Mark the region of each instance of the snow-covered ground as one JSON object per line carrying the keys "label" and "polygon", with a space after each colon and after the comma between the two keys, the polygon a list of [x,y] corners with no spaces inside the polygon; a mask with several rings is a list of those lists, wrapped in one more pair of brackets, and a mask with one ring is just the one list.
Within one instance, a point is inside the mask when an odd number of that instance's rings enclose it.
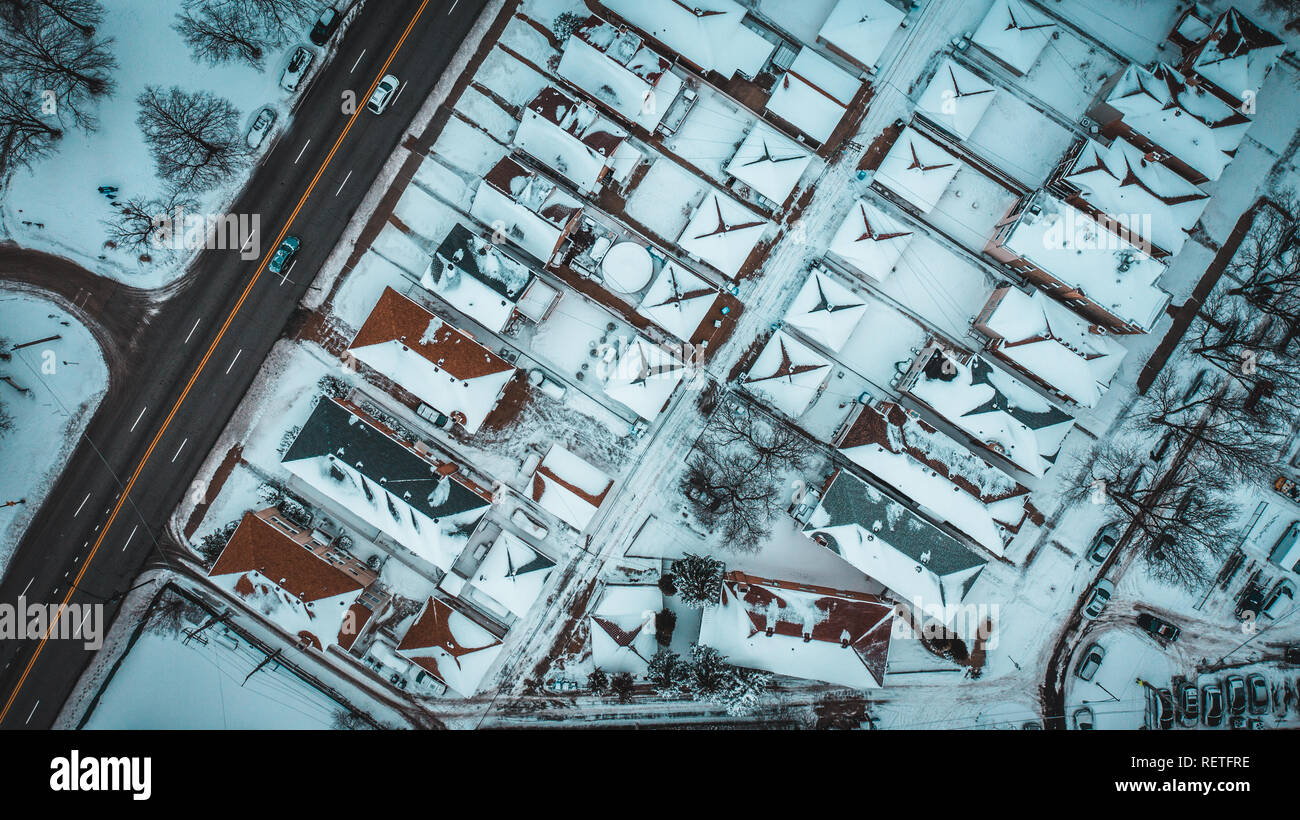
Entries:
{"label": "snow-covered ground", "polygon": [[[107,390],[109,373],[98,342],[79,320],[54,302],[31,293],[0,287],[0,352],[12,354],[0,364],[0,409],[12,418],[12,428],[0,433],[0,464],[22,465],[21,469],[0,470],[0,573],[6,564],[32,517],[36,514]],[[12,347],[45,340],[15,351]]]}

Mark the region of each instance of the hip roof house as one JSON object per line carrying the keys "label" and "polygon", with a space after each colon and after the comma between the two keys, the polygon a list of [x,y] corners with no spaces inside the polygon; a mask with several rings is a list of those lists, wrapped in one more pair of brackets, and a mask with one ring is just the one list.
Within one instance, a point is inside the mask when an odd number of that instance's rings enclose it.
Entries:
{"label": "hip roof house", "polygon": [[883,281],[893,269],[912,240],[915,233],[909,227],[868,200],[859,198],[853,205],[834,235],[827,254],[843,261],[857,271],[877,281]]}
{"label": "hip roof house", "polygon": [[921,213],[927,213],[935,207],[962,166],[962,162],[936,143],[910,126],[903,130],[888,152],[877,170],[872,183],[896,194]]}
{"label": "hip roof house", "polygon": [[782,331],[776,331],[741,381],[747,390],[793,419],[798,419],[816,399],[830,378],[832,371],[831,362],[821,354]]}
{"label": "hip roof house", "polygon": [[850,105],[862,88],[862,80],[845,71],[810,48],[804,47],[777,82],[774,90],[766,105],[767,111],[789,124],[820,146],[827,143],[847,113]]}
{"label": "hip roof house", "polygon": [[905,17],[904,12],[884,0],[838,0],[818,32],[817,40],[838,56],[855,64],[864,71],[872,71]]}
{"label": "hip roof house", "polygon": [[995,0],[973,35],[972,41],[1002,65],[1017,75],[1025,75],[1031,70],[1058,27],[1051,19],[1022,0]]}
{"label": "hip roof house", "polygon": [[812,154],[805,148],[761,121],[756,121],[724,170],[779,207],[789,198],[812,160]]}
{"label": "hip roof house", "polygon": [[996,95],[995,86],[949,58],[944,58],[916,105],[916,113],[942,130],[959,140],[966,140],[973,134]]}
{"label": "hip roof house", "polygon": [[678,238],[677,243],[686,253],[710,265],[728,277],[734,279],[765,232],[772,223],[714,189],[707,194]]}
{"label": "hip roof house", "polygon": [[488,670],[501,652],[502,642],[498,637],[439,598],[430,597],[397,646],[397,652],[428,672],[462,697],[468,697],[477,692]]}
{"label": "hip roof house", "polygon": [[657,613],[663,609],[663,595],[657,586],[642,584],[606,584],[600,601],[589,615],[592,659],[597,668],[610,673],[626,672],[636,676],[644,676],[650,660],[658,650],[655,625]]}
{"label": "hip roof house", "polygon": [[1285,51],[1285,44],[1273,33],[1262,28],[1233,6],[1223,12],[1212,27],[1197,17],[1199,4],[1192,4],[1180,20],[1171,39],[1185,43],[1181,68],[1185,74],[1195,74],[1209,90],[1234,107],[1248,106],[1253,111],[1255,97],[1272,67]]}
{"label": "hip roof house", "polygon": [[867,304],[849,289],[821,271],[814,269],[809,275],[785,315],[784,323],[799,329],[809,338],[836,352],[841,350],[853,334],[867,310]]}

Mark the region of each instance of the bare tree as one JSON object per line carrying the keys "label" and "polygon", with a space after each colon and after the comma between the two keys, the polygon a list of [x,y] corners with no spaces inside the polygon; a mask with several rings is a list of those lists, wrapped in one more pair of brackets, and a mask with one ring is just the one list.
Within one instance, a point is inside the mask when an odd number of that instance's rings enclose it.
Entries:
{"label": "bare tree", "polygon": [[36,14],[46,10],[79,31],[84,37],[92,37],[102,19],[103,11],[101,3],[96,0],[0,0],[0,20],[9,26],[16,27],[28,24]]}
{"label": "bare tree", "polygon": [[199,5],[182,11],[173,27],[180,33],[196,58],[211,65],[239,60],[261,70],[263,65],[264,48],[262,40],[246,18],[242,17],[233,5]]}
{"label": "bare tree", "polygon": [[790,469],[801,470],[806,466],[810,452],[809,446],[802,436],[786,425],[770,423],[755,416],[756,411],[732,396],[723,405],[720,411],[711,416],[708,434],[711,440],[720,446],[727,447],[740,443],[747,445],[768,465],[782,465]]}
{"label": "bare tree", "polygon": [[723,546],[741,552],[756,551],[771,531],[771,523],[778,511],[778,485],[756,455],[738,450],[728,450],[708,441],[701,441],[688,462],[688,468],[681,480],[680,487],[702,525],[719,531]]}
{"label": "bare tree", "polygon": [[224,0],[224,4],[236,8],[244,18],[257,22],[258,30],[269,46],[280,47],[292,41],[297,37],[297,31],[306,24],[312,22],[318,11],[319,3],[314,0]]}
{"label": "bare tree", "polygon": [[1208,299],[1188,332],[1185,342],[1189,351],[1212,364],[1248,394],[1252,405],[1262,399],[1293,411],[1300,410],[1300,368],[1297,361],[1295,340],[1287,341],[1282,337],[1289,331],[1271,316],[1261,316],[1244,300],[1221,293]]}
{"label": "bare tree", "polygon": [[183,231],[184,227],[164,222],[179,209],[183,211],[197,208],[197,201],[174,189],[160,196],[152,197],[134,196],[122,202],[113,218],[104,221],[106,232],[112,242],[125,249],[132,250],[148,248],[163,251],[168,246],[161,241],[163,237],[162,228],[165,223],[173,231]]}
{"label": "bare tree", "polygon": [[1297,245],[1297,231],[1300,227],[1300,202],[1293,196],[1280,196],[1258,208],[1251,228],[1224,272],[1236,284],[1225,291],[1225,295],[1240,297],[1257,314],[1273,317],[1280,325],[1279,339],[1283,348],[1300,333],[1300,249]]}
{"label": "bare tree", "polygon": [[52,150],[64,134],[56,119],[52,122],[38,114],[39,102],[35,95],[22,89],[6,77],[0,80],[0,177],[15,167],[29,165]]}
{"label": "bare tree", "polygon": [[139,109],[137,122],[154,157],[159,176],[176,188],[188,191],[202,191],[210,188],[239,169],[248,156],[238,130],[239,113],[228,100],[205,91],[189,92],[177,86],[165,89],[149,85],[137,98]]}
{"label": "bare tree", "polygon": [[95,39],[87,36],[41,4],[29,10],[18,25],[6,27],[0,49],[0,72],[18,86],[40,97],[42,104],[53,104],[56,114],[69,120],[78,127],[89,129],[95,127],[95,119],[89,108],[94,101],[110,94],[113,88],[112,73],[118,64],[110,51],[111,39]]}

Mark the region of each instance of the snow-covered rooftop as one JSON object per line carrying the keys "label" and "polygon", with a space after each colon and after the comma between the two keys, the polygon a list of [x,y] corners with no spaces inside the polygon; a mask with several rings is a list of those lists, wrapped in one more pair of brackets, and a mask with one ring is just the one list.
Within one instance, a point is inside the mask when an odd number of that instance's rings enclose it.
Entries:
{"label": "snow-covered rooftop", "polygon": [[733,199],[712,189],[702,201],[678,239],[678,245],[689,254],[704,261],[731,278],[735,278],[747,258],[771,223],[759,217]]}
{"label": "snow-covered rooftop", "polygon": [[1275,35],[1259,26],[1232,6],[1221,15],[1208,37],[1195,51],[1191,66],[1193,71],[1239,101],[1244,101],[1254,96],[1262,86],[1269,71],[1285,50],[1285,44]]}
{"label": "snow-covered rooftop", "polygon": [[553,444],[536,469],[530,483],[530,497],[542,507],[581,532],[588,525],[613,485],[613,480],[601,470],[558,444]]}
{"label": "snow-covered rooftop", "polygon": [[964,598],[986,563],[984,559],[907,507],[893,500],[855,476],[841,470],[833,475],[803,533],[816,542],[829,549],[909,603],[919,601],[922,607],[956,604]]}
{"label": "snow-covered rooftop", "polygon": [[717,649],[730,664],[863,689],[881,687],[888,658],[894,607],[873,595],[791,584],[732,572],[723,581],[719,605],[704,610],[699,642]]}
{"label": "snow-covered rooftop", "polygon": [[725,168],[726,173],[747,184],[761,195],[778,204],[784,203],[799,181],[813,156],[800,144],[790,139],[762,121],[757,121]]}
{"label": "snow-covered rooftop", "polygon": [[747,389],[790,417],[796,419],[810,406],[830,377],[832,369],[832,363],[821,354],[782,331],[776,331],[744,378],[743,383]]}
{"label": "snow-covered rooftop", "polygon": [[738,71],[751,79],[761,70],[777,46],[741,23],[746,13],[745,8],[732,0],[692,0],[686,3],[675,0],[604,0],[604,6],[705,71],[716,71],[727,79]]}
{"label": "snow-covered rooftop", "polygon": [[987,351],[1084,407],[1094,407],[1108,388],[1127,351],[1111,337],[1094,331],[1094,327],[1040,290],[1027,294],[1013,287],[1005,287],[996,292],[975,327],[993,338]]}
{"label": "snow-covered rooftop", "polygon": [[767,110],[792,124],[804,133],[821,143],[825,143],[843,118],[852,99],[861,87],[861,80],[845,71],[810,48],[806,47],[801,50],[787,70],[777,82],[775,89],[767,104]]}
{"label": "snow-covered rooftop", "polygon": [[492,501],[490,493],[461,476],[455,464],[431,461],[391,435],[371,419],[332,400],[322,398],[282,459],[283,465],[314,490],[366,524],[379,530],[443,571],[449,570]]}
{"label": "snow-covered rooftop", "polygon": [[1130,64],[1111,90],[1106,102],[1121,114],[1126,125],[1211,180],[1217,180],[1234,155],[1251,124],[1250,119],[1198,85],[1189,85],[1183,75],[1167,64],[1158,63],[1152,72],[1136,64]]}
{"label": "snow-covered rooftop", "polygon": [[1108,148],[1091,139],[1086,143],[1063,179],[1079,188],[1081,197],[1093,207],[1118,220],[1126,230],[1170,254],[1179,252],[1209,202],[1209,196],[1162,163],[1146,159],[1142,150],[1122,138],[1114,140]]}
{"label": "snow-covered rooftop", "polygon": [[874,177],[874,181],[916,206],[923,213],[927,213],[935,207],[962,166],[962,162],[936,143],[909,126],[903,130],[883,160]]}
{"label": "snow-covered rooftop", "polygon": [[557,70],[558,74],[581,88],[594,98],[608,105],[623,116],[653,132],[682,88],[682,80],[671,72],[672,61],[652,51],[633,31],[620,29],[596,17],[590,17],[577,27],[567,42]]}
{"label": "snow-covered rooftop", "polygon": [[968,139],[973,133],[996,96],[996,87],[950,58],[945,58],[940,64],[935,74],[917,104],[916,112],[944,130],[962,140]]}
{"label": "snow-covered rooftop", "polygon": [[645,584],[607,584],[604,589],[600,602],[590,613],[590,628],[592,660],[596,667],[612,674],[626,672],[638,676],[644,675],[649,661],[659,649],[656,638],[655,617],[663,608],[663,595],[657,586]]}
{"label": "snow-covered rooftop", "polygon": [[607,365],[608,373],[604,386],[606,394],[635,412],[643,419],[652,420],[657,417],[684,376],[686,367],[682,361],[659,346],[638,335],[628,344],[617,351],[617,359]]}
{"label": "snow-covered rooftop", "polygon": [[477,431],[487,416],[495,407],[506,384],[514,377],[515,367],[480,344],[467,334],[449,325],[391,287],[386,287],[349,349],[349,353],[461,425],[471,434]]}
{"label": "snow-covered rooftop", "polygon": [[974,33],[973,41],[1002,62],[1022,75],[1027,74],[1049,42],[1052,34],[1058,27],[1049,17],[1021,0],[994,0],[992,6]]}
{"label": "snow-covered rooftop", "polygon": [[878,281],[883,281],[894,267],[913,238],[913,230],[866,199],[859,199],[853,205],[833,237],[828,252],[847,263],[858,271]]}
{"label": "snow-covered rooftop", "polygon": [[471,215],[495,230],[499,229],[504,236],[544,263],[548,262],[564,236],[582,210],[582,203],[561,190],[552,182],[538,175],[507,156],[498,161],[478,186],[471,207]]}
{"label": "snow-covered rooftop", "polygon": [[440,599],[430,597],[397,646],[398,652],[427,671],[459,695],[467,697],[476,693],[488,670],[501,651],[502,641],[486,629]]}
{"label": "snow-covered rooftop", "polygon": [[906,391],[930,407],[940,416],[992,451],[1000,454],[1032,476],[1041,478],[1053,464],[1065,437],[1073,426],[1073,418],[1013,377],[992,367],[977,356],[965,362],[934,344],[920,354],[914,381]]}
{"label": "snow-covered rooftop", "polygon": [[650,319],[682,341],[689,341],[708,315],[719,295],[718,290],[698,275],[672,262],[666,262],[645,293],[637,309],[638,313]]}
{"label": "snow-covered rooftop", "polygon": [[813,270],[798,293],[785,315],[784,323],[798,328],[807,336],[833,351],[839,351],[853,334],[867,309],[866,303],[850,290],[819,270]]}
{"label": "snow-covered rooftop", "polygon": [[868,69],[873,68],[905,16],[904,12],[883,0],[838,0],[818,32],[818,39],[823,41],[848,58]]}
{"label": "snow-covered rooftop", "polygon": [[422,286],[491,331],[500,332],[506,327],[514,313],[515,308],[534,276],[527,267],[513,260],[462,224],[458,223],[453,226],[437,249],[421,279]]}
{"label": "snow-covered rooftop", "polygon": [[937,520],[945,520],[995,555],[1003,556],[1006,542],[1029,518],[1028,489],[1003,472],[984,461],[964,446],[892,402],[883,402],[863,410],[838,442],[841,453],[924,508]]}
{"label": "snow-covered rooftop", "polygon": [[520,124],[514,136],[514,144],[573,183],[581,193],[593,191],[612,163],[614,155],[628,135],[625,131],[598,113],[592,105],[576,100],[553,86],[545,87],[525,106]]}
{"label": "snow-covered rooftop", "polygon": [[507,531],[501,531],[470,580],[471,585],[519,617],[525,616],[540,594],[554,566],[554,561],[539,553],[521,539]]}
{"label": "snow-covered rooftop", "polygon": [[1170,296],[1156,285],[1166,266],[1103,227],[1077,209],[1041,191],[1028,206],[1004,242],[1005,247],[1068,285],[1082,291],[1087,298],[1120,319],[1148,331],[1157,322]]}

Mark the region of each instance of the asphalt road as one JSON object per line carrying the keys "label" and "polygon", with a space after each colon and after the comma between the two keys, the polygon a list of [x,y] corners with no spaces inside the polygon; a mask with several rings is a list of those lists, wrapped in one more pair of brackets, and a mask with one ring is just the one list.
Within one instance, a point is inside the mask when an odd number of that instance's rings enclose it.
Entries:
{"label": "asphalt road", "polygon": [[[160,560],[166,522],[202,463],[374,179],[468,32],[484,3],[473,0],[429,0],[387,70],[404,82],[393,104],[378,118],[362,110],[332,157],[326,160],[350,119],[341,106],[345,89],[363,101],[421,5],[417,0],[371,0],[347,29],[332,60],[321,69],[295,109],[290,126],[261,164],[231,211],[260,215],[262,257],[245,262],[236,249],[201,251],[178,287],[136,339],[99,410],[12,559],[0,587],[0,602],[59,603],[72,591],[71,603],[109,602],[106,620],[116,613],[117,599],[147,562]],[[77,640],[21,640],[0,644],[0,728],[49,728],[93,654]],[[236,306],[310,185],[311,190],[288,231],[303,241],[287,277],[263,271],[235,313]]]}

